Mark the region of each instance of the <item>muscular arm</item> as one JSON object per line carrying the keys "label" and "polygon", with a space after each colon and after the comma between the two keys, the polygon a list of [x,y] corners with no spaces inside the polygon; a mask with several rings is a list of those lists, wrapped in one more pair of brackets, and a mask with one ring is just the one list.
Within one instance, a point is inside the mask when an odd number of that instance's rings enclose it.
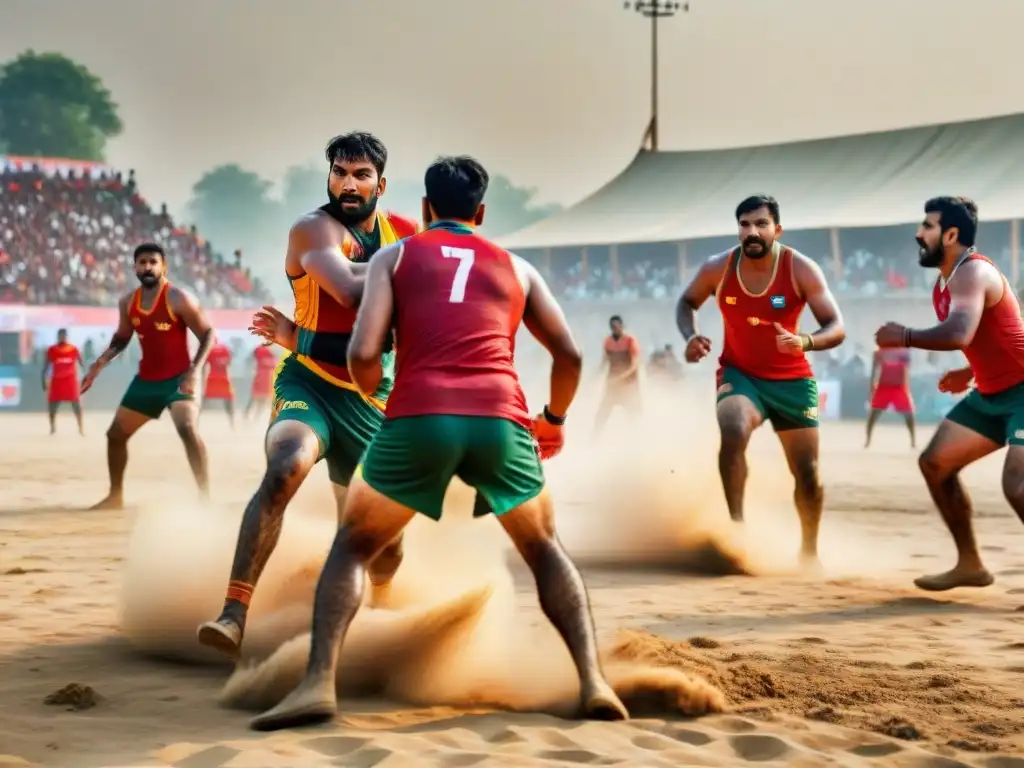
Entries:
{"label": "muscular arm", "polygon": [[972,342],[985,308],[987,288],[995,270],[984,262],[973,261],[962,265],[957,271],[956,280],[949,282],[950,302],[949,312],[945,321],[926,329],[909,329],[909,345],[916,348],[939,351],[962,350]]}
{"label": "muscular arm", "polygon": [[550,395],[547,407],[551,415],[558,418],[564,417],[575,396],[582,372],[582,355],[561,309],[543,278],[533,266],[521,259],[517,259],[517,265],[526,282],[526,303],[523,320],[528,330],[552,356],[552,365],[550,379]]}
{"label": "muscular arm", "polygon": [[185,323],[188,328],[199,341],[199,346],[192,362],[191,368],[197,371],[202,370],[215,343],[215,332],[205,312],[194,297],[179,289],[173,289],[169,298],[173,310]]}
{"label": "muscular arm", "polygon": [[391,329],[394,305],[392,278],[394,267],[404,248],[402,242],[382,249],[371,258],[362,301],[348,345],[347,356],[348,369],[353,381],[362,393],[369,395],[376,391],[383,375],[381,356]]}
{"label": "muscular arm", "polygon": [[838,346],[845,340],[846,334],[843,319],[837,303],[828,286],[822,271],[816,263],[804,256],[795,256],[794,263],[797,285],[820,326],[818,330],[810,334],[810,350],[827,350]]}
{"label": "muscular arm", "polygon": [[676,320],[677,326],[685,341],[689,342],[693,337],[699,335],[697,320],[697,312],[707,299],[713,296],[721,279],[723,271],[727,267],[729,254],[725,253],[711,258],[702,265],[693,279],[684,290],[679,299],[676,306]]}
{"label": "muscular arm", "polygon": [[288,261],[293,261],[333,298],[342,306],[351,308],[357,306],[362,296],[367,274],[366,268],[354,264],[342,253],[336,228],[327,218],[319,216],[311,216],[302,219],[293,226],[289,234]]}
{"label": "muscular arm", "polygon": [[134,334],[134,330],[129,317],[129,306],[134,294],[130,294],[121,298],[119,302],[119,323],[106,350],[100,354],[93,365],[102,368],[118,356],[129,344]]}

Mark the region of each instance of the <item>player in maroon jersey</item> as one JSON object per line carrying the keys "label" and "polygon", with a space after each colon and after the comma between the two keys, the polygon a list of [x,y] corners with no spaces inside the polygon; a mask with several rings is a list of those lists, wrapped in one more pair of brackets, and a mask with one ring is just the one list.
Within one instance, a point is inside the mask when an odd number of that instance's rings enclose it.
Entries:
{"label": "player in maroon jersey", "polygon": [[[741,245],[706,261],[682,294],[677,305],[677,325],[687,343],[684,357],[693,364],[709,354],[711,341],[698,332],[696,312],[708,298],[715,296],[723,318],[724,336],[718,371],[717,414],[721,437],[719,467],[730,516],[741,522],[747,470],[745,451],[752,432],[767,420],[777,433],[795,482],[794,498],[802,528],[802,557],[809,563],[817,562],[817,541],[824,495],[819,479],[818,390],[806,352],[835,348],[846,338],[842,316],[820,268],[812,260],[779,243],[782,230],[778,203],[772,197],[760,195],[743,200],[735,211]],[[821,327],[811,334],[798,333],[798,323],[806,305]]]}
{"label": "player in maroon jersey", "polygon": [[[110,485],[109,495],[92,508],[97,509],[121,508],[123,504],[123,481],[128,458],[127,443],[131,436],[148,421],[159,418],[164,410],[169,410],[176,429],[184,444],[190,466],[203,495],[208,495],[208,476],[206,450],[197,430],[198,411],[195,400],[197,373],[204,365],[215,340],[215,333],[204,311],[194,297],[167,281],[165,256],[161,245],[145,242],[136,248],[134,254],[135,272],[142,286],[119,301],[119,324],[108,347],[90,367],[82,381],[81,393],[87,392],[100,372],[127,347],[133,335],[138,337],[142,352],[138,373],[128,388],[107,432],[107,451]],[[189,358],[187,334],[190,330],[200,342],[195,357]]]}
{"label": "player in maroon jersey", "polygon": [[[600,670],[593,624],[583,580],[555,536],[552,501],[546,490],[539,455],[552,456],[561,448],[561,427],[578,385],[582,356],[561,311],[540,275],[531,266],[474,233],[483,216],[482,201],[489,177],[474,159],[460,157],[440,159],[426,171],[424,213],[429,229],[379,253],[371,261],[363,301],[348,349],[349,369],[362,392],[374,392],[382,375],[381,352],[393,321],[398,370],[383,425],[370,444],[349,493],[343,519],[317,586],[310,659],[306,678],[283,703],[253,720],[253,728],[270,730],[333,718],[336,710],[335,671],[339,648],[362,599],[364,566],[395,539],[417,513],[439,520],[445,491],[456,475],[483,495],[535,575],[541,606],[567,643],[580,675],[582,713],[591,718],[620,719],[629,716]],[[521,320],[553,356],[551,400],[537,419],[531,419],[514,367],[514,339]]]}
{"label": "player in maroon jersey", "polygon": [[59,329],[56,344],[48,348],[42,374],[42,385],[47,394],[50,434],[56,434],[56,415],[59,405],[64,402],[69,403],[75,417],[80,435],[84,435],[83,417],[80,401],[79,369],[84,363],[77,347],[68,342],[67,329]]}
{"label": "player in maroon jersey", "polygon": [[914,584],[928,591],[941,591],[959,587],[986,587],[995,579],[983,564],[973,532],[971,502],[961,482],[959,471],[1008,444],[1002,479],[1003,494],[1018,516],[1024,521],[1024,328],[1018,300],[1008,281],[991,261],[974,250],[978,223],[978,206],[964,197],[936,197],[925,203],[925,217],[917,232],[920,266],[940,270],[933,292],[933,304],[939,324],[924,330],[889,322],[877,331],[876,342],[882,348],[915,348],[939,351],[961,350],[970,364],[965,368],[948,372],[938,381],[940,391],[958,394],[975,387],[949,411],[920,457],[919,464],[932,497],[954,539],[958,554],[956,566],[948,572],[919,577]]}
{"label": "player in maroon jersey", "polygon": [[873,430],[878,418],[887,410],[891,408],[903,416],[910,435],[911,449],[916,446],[916,435],[913,400],[910,387],[910,368],[911,360],[909,350],[899,348],[889,349],[879,349],[874,352],[872,368],[872,387],[870,403],[870,411],[866,425],[866,437],[865,448],[870,446]]}

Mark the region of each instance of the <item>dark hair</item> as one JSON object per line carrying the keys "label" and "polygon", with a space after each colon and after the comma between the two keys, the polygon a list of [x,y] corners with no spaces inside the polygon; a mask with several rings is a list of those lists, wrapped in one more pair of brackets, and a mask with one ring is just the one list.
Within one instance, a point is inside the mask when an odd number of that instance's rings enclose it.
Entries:
{"label": "dark hair", "polygon": [[137,246],[134,251],[133,260],[137,260],[141,255],[150,254],[155,254],[160,256],[162,260],[166,261],[166,256],[164,250],[161,245],[151,242],[146,242]]}
{"label": "dark hair", "polygon": [[62,328],[58,329],[58,335],[67,335],[67,329],[65,328]]}
{"label": "dark hair", "polygon": [[943,232],[955,227],[958,231],[957,239],[959,244],[969,248],[975,246],[978,224],[978,207],[970,198],[951,196],[941,196],[930,199],[925,203],[924,210],[925,214],[938,213],[940,227]]}
{"label": "dark hair", "polygon": [[617,315],[614,315],[610,317],[609,321],[609,325],[613,323],[617,322],[621,324],[623,323],[623,320],[621,316]]}
{"label": "dark hair", "polygon": [[740,202],[735,211],[735,217],[738,222],[743,215],[751,213],[763,207],[767,208],[773,219],[776,224],[781,223],[779,203],[773,197],[766,195],[753,195]]}
{"label": "dark hair", "polygon": [[369,132],[358,131],[336,136],[330,140],[325,150],[326,159],[330,164],[338,160],[353,162],[361,160],[368,160],[377,170],[378,175],[383,175],[388,157],[387,151],[383,143],[375,136]]}
{"label": "dark hair", "polygon": [[427,200],[433,208],[438,217],[443,219],[472,220],[485,196],[489,182],[489,174],[479,162],[469,156],[440,157],[426,170],[424,181]]}

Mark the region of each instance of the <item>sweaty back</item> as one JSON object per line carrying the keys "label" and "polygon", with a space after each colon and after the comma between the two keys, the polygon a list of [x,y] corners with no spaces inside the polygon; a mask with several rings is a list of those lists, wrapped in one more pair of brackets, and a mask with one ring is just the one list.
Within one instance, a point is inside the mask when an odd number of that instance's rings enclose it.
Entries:
{"label": "sweaty back", "polygon": [[395,385],[385,411],[388,418],[433,414],[497,417],[530,426],[529,412],[514,366],[515,336],[522,319],[526,297],[511,254],[464,226],[442,221],[405,241],[393,274],[395,348],[397,357]]}

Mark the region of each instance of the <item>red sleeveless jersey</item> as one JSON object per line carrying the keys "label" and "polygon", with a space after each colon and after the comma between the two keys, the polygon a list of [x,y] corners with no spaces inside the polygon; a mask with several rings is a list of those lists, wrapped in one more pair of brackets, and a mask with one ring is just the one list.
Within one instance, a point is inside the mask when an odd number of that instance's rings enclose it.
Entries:
{"label": "red sleeveless jersey", "polygon": [[790,380],[813,377],[813,372],[807,357],[784,354],[777,349],[775,322],[792,333],[797,333],[800,318],[806,303],[797,290],[793,264],[795,257],[793,250],[783,245],[777,255],[773,275],[766,289],[755,296],[744,287],[739,270],[742,261],[739,247],[730,252],[725,272],[716,292],[724,327],[723,351],[719,359],[720,366],[734,368],[747,376],[769,380]]}
{"label": "red sleeveless jersey", "polygon": [[525,294],[510,254],[468,228],[443,221],[406,240],[393,275],[396,378],[386,409],[387,418],[434,414],[459,415],[504,418],[528,427],[532,424],[514,364],[515,337],[525,309]]}
{"label": "red sleeveless jersey", "polygon": [[[1024,322],[1021,318],[1019,301],[1005,277],[1000,273],[1003,284],[1003,295],[996,305],[984,310],[978,327],[971,342],[963,351],[972,370],[977,390],[984,395],[996,394],[1024,382]],[[933,291],[933,306],[940,323],[948,318],[950,306],[950,296],[948,285],[943,286],[941,275],[936,281]],[[979,259],[991,264],[991,260],[977,253],[968,256],[968,260]]]}
{"label": "red sleeveless jersey", "polygon": [[887,387],[902,387],[908,385],[907,370],[910,364],[910,353],[908,349],[892,348],[886,348],[877,350],[879,370],[878,386]]}
{"label": "red sleeveless jersey", "polygon": [[[306,274],[296,278],[290,277],[295,303],[295,322],[299,327],[316,332],[352,333],[358,308],[343,306]],[[416,233],[419,228],[417,222],[390,212],[379,212],[378,217],[382,249]],[[297,355],[298,361],[332,383],[351,386],[351,379],[346,365],[337,365],[322,361],[314,361],[304,355]],[[355,237],[347,230],[340,246],[345,257],[354,262],[366,262],[372,254],[366,254]]]}
{"label": "red sleeveless jersey", "polygon": [[148,310],[142,308],[142,288],[137,289],[132,297],[129,308],[129,317],[140,344],[142,352],[138,375],[143,380],[155,382],[183,375],[191,364],[187,338],[188,330],[183,320],[175,315],[170,306],[169,293],[172,285],[165,281]]}
{"label": "red sleeveless jersey", "polygon": [[207,380],[229,380],[230,365],[232,361],[232,354],[230,348],[226,345],[221,343],[214,346],[209,353],[207,360],[208,369]]}

